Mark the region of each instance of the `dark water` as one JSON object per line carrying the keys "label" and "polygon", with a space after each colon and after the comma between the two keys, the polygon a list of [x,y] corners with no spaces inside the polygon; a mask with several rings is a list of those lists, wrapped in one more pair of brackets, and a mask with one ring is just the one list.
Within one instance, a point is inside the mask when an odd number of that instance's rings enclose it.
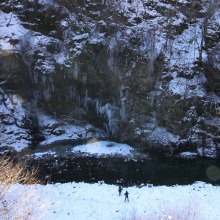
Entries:
{"label": "dark water", "polygon": [[71,157],[67,158],[61,157],[57,158],[53,158],[49,160],[45,159],[40,159],[30,162],[30,166],[38,166],[42,176],[49,176],[52,183],[53,182],[63,182],[61,183],[76,181],[74,182],[79,182],[83,181],[88,183],[92,183],[100,181],[110,184],[116,184],[121,180],[123,186],[130,186],[150,183],[156,185],[165,185],[169,186],[179,184],[177,185],[191,184],[197,181],[202,181],[213,184],[220,185],[220,160],[201,159],[203,158],[189,159],[158,157],[151,159],[146,159],[139,161],[126,161],[122,158],[106,158],[84,157],[77,157],[75,158]]}

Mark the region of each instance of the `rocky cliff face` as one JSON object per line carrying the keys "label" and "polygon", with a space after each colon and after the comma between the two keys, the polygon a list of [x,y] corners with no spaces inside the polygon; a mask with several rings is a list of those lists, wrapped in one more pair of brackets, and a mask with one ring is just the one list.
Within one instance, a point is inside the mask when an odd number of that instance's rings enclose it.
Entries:
{"label": "rocky cliff face", "polygon": [[[122,1],[104,0],[26,1],[20,2],[9,2],[1,1],[1,7],[2,33],[0,37],[2,43],[1,58],[2,83],[10,75],[10,80],[6,80],[2,93],[6,95],[19,93],[28,104],[22,106],[33,116],[28,118],[32,122],[31,132],[37,127],[35,121],[39,120],[40,114],[35,112],[35,108],[40,108],[56,119],[62,124],[67,122],[83,127],[87,123],[102,129],[106,132],[106,137],[151,149],[168,152],[192,151],[208,157],[218,157],[220,146],[219,123],[219,90],[220,56],[219,52],[220,44],[219,2],[194,1],[163,1],[127,0]],[[51,132],[57,130],[56,136],[69,132],[64,128],[59,130],[59,123]],[[46,136],[39,124],[37,130],[43,140]],[[19,63],[19,68],[6,68],[7,63],[12,64]],[[5,113],[1,112],[2,125],[6,125]],[[84,133],[88,134],[90,130],[84,128]],[[90,136],[94,136],[95,132],[91,132]],[[18,91],[13,90],[16,85]],[[2,98],[2,104],[6,105]]]}

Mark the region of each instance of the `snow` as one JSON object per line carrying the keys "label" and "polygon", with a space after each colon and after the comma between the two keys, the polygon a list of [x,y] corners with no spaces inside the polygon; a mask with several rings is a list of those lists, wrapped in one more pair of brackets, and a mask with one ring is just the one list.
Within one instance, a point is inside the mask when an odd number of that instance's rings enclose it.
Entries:
{"label": "snow", "polygon": [[[79,220],[106,220],[139,219],[136,217],[143,217],[140,219],[150,219],[154,220],[169,219],[173,219],[216,220],[220,219],[220,212],[219,208],[220,198],[219,196],[220,190],[219,186],[214,186],[201,182],[196,182],[191,185],[177,186],[177,185],[169,187],[165,186],[150,187],[142,185],[138,187],[134,186],[133,187],[123,188],[122,195],[118,196],[118,186],[114,185],[108,185],[101,181],[98,183],[92,184],[82,183],[74,183],[76,182],[62,184],[58,183],[54,184],[49,184],[45,186],[40,185],[36,185],[37,192],[41,197],[42,208],[39,213],[32,213],[33,219],[37,214],[40,215],[42,220],[66,220],[70,219]],[[129,196],[129,202],[124,202],[124,194],[127,189]],[[21,188],[26,186],[20,186]]]}
{"label": "snow", "polygon": [[[191,185],[157,186],[156,187],[151,184],[142,184],[135,186],[125,187],[122,185],[123,189],[121,197],[118,193],[118,185],[105,184],[104,180],[101,179],[96,183],[91,184],[83,182],[58,183],[43,185],[35,185],[29,186],[16,184],[15,188],[17,192],[28,192],[32,186],[33,190],[30,191],[36,193],[27,202],[36,208],[31,213],[30,219],[53,220],[85,220],[108,220],[145,219],[156,220],[167,219],[208,220],[220,220],[220,212],[219,207],[220,199],[219,195],[220,191],[220,187],[198,181]],[[103,153],[108,156],[118,152],[127,157],[133,149],[129,146],[112,142],[99,141],[101,142],[94,142],[79,146],[74,147],[72,151],[77,151],[86,152],[92,154],[96,153],[98,154]],[[206,170],[207,176],[211,179],[219,178],[220,174],[219,168],[212,166]],[[127,190],[129,194],[129,202],[124,202],[124,194]],[[185,152],[181,155],[191,156],[196,154],[190,152]],[[14,189],[9,195],[14,196],[16,191]],[[219,174],[218,176],[213,176],[213,169],[215,174]],[[34,156],[39,156],[44,155],[41,153]],[[54,155],[50,150],[47,153]],[[37,209],[35,204],[38,204]]]}
{"label": "snow", "polygon": [[195,152],[183,152],[179,154],[181,156],[179,157],[188,158],[194,158],[198,156],[199,155]]}
{"label": "snow", "polygon": [[180,77],[177,77],[170,81],[169,85],[169,89],[174,93],[172,94],[178,94],[186,98],[190,98],[194,96],[201,97],[201,98],[206,96],[206,94],[205,90],[202,85],[205,80],[205,78],[200,76],[196,76],[192,79],[188,79]]}
{"label": "snow", "polygon": [[[81,183],[74,183],[39,185],[35,186],[38,192],[47,201],[42,206],[41,215],[40,219],[66,220],[70,219],[79,220],[112,220],[129,218],[135,215],[141,217],[146,216],[146,219],[179,219],[177,215],[184,216],[190,211],[196,215],[195,220],[220,220],[220,215],[219,205],[220,201],[220,190],[219,186],[198,182],[192,185],[167,187],[167,186],[148,187],[146,186],[138,187],[134,186],[123,189],[123,192],[128,189],[130,202],[125,204],[123,196],[118,196],[118,186],[97,183],[93,184]],[[180,72],[183,68],[186,74],[192,73],[193,62],[197,60],[198,54],[198,43],[201,39],[201,30],[200,26],[203,21],[202,19],[198,19],[197,23],[188,26],[181,35],[175,36],[174,40],[167,40],[165,35],[161,34],[161,28],[167,24],[156,10],[149,10],[143,7],[141,1],[135,0],[130,4],[126,1],[119,1],[118,7],[125,13],[130,14],[130,19],[127,19],[132,23],[135,17],[140,16],[144,12],[156,18],[147,20],[133,28],[129,28],[125,31],[128,35],[132,35],[132,31],[136,28],[147,30],[153,27],[157,27],[155,31],[155,54],[163,50],[168,67],[172,70],[177,65]],[[22,26],[22,23],[15,14],[0,12],[0,52],[6,54],[18,49],[19,45],[13,46],[9,41],[21,39],[30,46],[26,54],[29,61],[30,57],[36,48],[42,48],[37,56],[47,57],[38,68],[42,68],[42,73],[50,73],[54,71],[54,63],[64,64],[68,57],[63,51],[55,55],[47,52],[46,46],[52,42],[59,43],[57,39],[48,37],[35,32],[30,32]],[[42,145],[50,144],[60,140],[71,140],[79,138],[79,134],[88,138],[93,134],[87,134],[88,128],[81,126],[70,126],[66,124],[59,125],[54,131],[65,131],[65,133],[58,136],[50,133],[49,131],[57,121],[41,114],[39,118],[39,125],[45,128],[44,133],[46,141],[42,142]],[[98,156],[107,155],[121,155],[129,157],[133,154],[133,148],[127,145],[104,141],[97,141],[78,146],[72,148],[73,153],[79,152],[83,154],[90,154]],[[205,97],[206,94],[202,86],[205,77],[197,76],[191,79],[186,79],[178,76],[177,72],[172,73],[173,78],[169,85],[169,90],[186,98],[190,98],[193,96]],[[14,125],[8,126],[4,125],[1,129],[1,140],[5,146],[9,145],[13,147],[18,151],[29,145],[28,141],[24,139],[16,139],[17,133],[21,137],[26,135],[26,131]],[[15,118],[21,121],[25,114],[22,98],[15,94],[6,99],[8,110],[4,105],[0,105],[0,112],[11,114],[12,109],[15,115],[8,119],[9,123]],[[158,140],[162,144],[166,145],[178,141],[179,137],[171,134],[163,128],[157,128],[149,137],[150,141]],[[94,32],[91,37],[87,34],[73,34],[72,40],[79,41],[88,39],[90,43],[94,43],[101,42],[105,35]],[[121,32],[117,32],[117,39],[113,38],[109,38],[109,67],[114,69],[114,65],[113,54],[116,49],[116,41],[120,36]],[[114,112],[110,105],[101,106],[97,102],[97,112],[101,114],[106,112],[109,120],[110,128],[114,121],[111,116]],[[173,19],[172,23],[179,26],[185,18],[180,12]],[[85,42],[75,42],[75,56],[80,53]],[[191,152],[184,152],[179,156],[188,158],[197,156],[197,153]],[[55,152],[48,150],[45,152],[34,153],[37,158],[45,154],[55,155]],[[43,5],[56,3],[50,0],[39,0],[38,2]],[[164,4],[156,0],[157,6],[173,9],[170,5]],[[60,22],[63,27],[68,27],[68,21],[64,20]],[[219,24],[219,12],[216,12],[215,17]],[[147,50],[147,45],[142,45],[141,51]],[[77,22],[73,14],[70,21]],[[17,185],[18,188],[27,188],[27,186],[21,185]],[[74,74],[76,78],[78,74],[76,66]],[[33,212],[33,217],[39,218],[38,214]],[[207,57],[203,50],[203,60]],[[203,154],[202,149],[198,149],[198,153]],[[130,12],[132,7],[135,9],[135,13]],[[213,120],[209,123],[218,123]],[[188,3],[184,0],[178,2]],[[184,219],[190,219],[187,215]],[[165,44],[167,48],[163,48]]]}
{"label": "snow", "polygon": [[180,137],[178,135],[174,135],[169,132],[164,128],[159,127],[157,128],[151,133],[149,137],[148,136],[149,141],[156,142],[166,146],[169,146],[171,142],[172,143],[177,143]]}
{"label": "snow", "polygon": [[97,141],[93,143],[88,143],[85,145],[77,146],[73,148],[72,152],[77,152],[86,153],[95,154],[98,156],[100,156],[104,154],[108,154],[109,155],[114,154],[127,156],[131,156],[131,151],[134,150],[133,148],[128,145],[124,144],[119,144],[114,142],[104,141]]}
{"label": "snow", "polygon": [[45,155],[54,155],[57,153],[50,151],[52,150],[49,150],[45,152],[35,153],[34,154],[35,158],[39,158]]}
{"label": "snow", "polygon": [[[137,0],[129,3],[125,1],[114,2],[116,9],[124,13],[132,23],[136,17],[142,17],[143,14],[147,14],[153,18],[148,20],[143,20],[141,24],[136,25],[130,29],[140,28],[141,30],[148,31],[156,27],[155,32],[155,51],[159,52],[163,51],[167,60],[167,65],[172,68],[175,64],[180,69],[189,70],[187,71],[192,72],[191,68],[196,60],[198,56],[198,42],[200,42],[201,36],[201,30],[200,26],[204,19],[198,19],[196,24],[189,25],[180,35],[175,36],[175,39],[167,39],[167,36],[161,33],[162,28],[167,26],[167,23],[163,16],[151,7],[149,8],[145,6],[143,1]],[[0,40],[0,48],[4,50],[14,50],[13,45],[10,44],[10,39],[19,39],[27,34],[28,30],[23,27],[21,22],[15,14],[10,13],[8,14],[0,12]],[[47,53],[44,47],[52,41],[56,42],[59,40],[42,35],[38,36],[39,42],[36,42],[36,37],[33,31],[30,40],[33,44],[32,50],[36,50],[36,46],[38,49],[40,41],[43,54],[47,57],[47,61],[44,65],[40,66],[46,73],[50,73],[54,71],[53,61],[54,61],[60,64],[64,63],[68,56],[61,53],[55,59],[50,58],[51,54]],[[104,33],[98,33],[96,29],[96,24],[91,22],[89,25],[91,28],[91,36],[87,33],[81,33],[83,34],[76,33],[72,30],[68,29],[68,32],[73,36],[71,40],[77,41],[82,40],[86,41],[89,37],[89,43],[95,43],[103,41],[104,37]],[[179,11],[175,11],[176,15],[172,17],[172,25],[176,25],[178,26],[184,23],[187,19],[185,15]],[[175,10],[175,7],[160,1],[154,1],[158,8],[166,8],[170,10]],[[83,48],[84,42],[75,42],[75,46],[74,50],[75,52],[74,56],[78,56]],[[51,0],[39,0],[38,3],[44,5],[52,5],[58,7],[56,3]],[[69,15],[72,22],[77,23],[76,26],[81,26],[77,22],[76,15],[73,13]],[[68,21],[65,19],[61,21],[61,26],[68,27]],[[218,23],[219,12],[216,11],[213,16]],[[105,21],[101,20],[99,24],[105,25]],[[132,30],[127,30],[128,34],[132,33]],[[112,47],[112,42],[109,47],[111,52]],[[181,0],[180,3],[185,3],[188,1],[183,1]],[[203,59],[206,55],[203,50]],[[11,19],[9,27],[6,26]],[[67,39],[64,40],[67,44]],[[109,63],[112,67],[112,62]],[[105,1],[106,5],[107,1]]]}
{"label": "snow", "polygon": [[[105,184],[104,180],[101,180],[96,183],[92,184],[81,182],[62,183],[49,184],[45,186],[41,185],[34,185],[37,195],[41,195],[40,200],[43,208],[31,214],[33,218],[39,215],[41,220],[66,220],[70,219],[79,220],[111,220],[134,219],[134,216],[141,218],[156,220],[167,219],[217,220],[220,219],[220,211],[218,205],[220,201],[219,192],[220,194],[220,187],[198,181],[191,185],[157,186],[156,187],[151,184],[141,184],[137,186],[124,187],[121,196],[118,195],[118,185],[113,185]],[[125,156],[129,155],[132,151],[132,147],[111,142],[99,141],[101,142],[93,142],[86,145],[77,146],[73,148],[74,152],[80,151],[92,154],[96,153],[100,155],[103,153],[108,156],[119,152]],[[219,169],[214,166],[208,168],[206,172],[210,179],[217,178],[212,176],[214,168],[219,174]],[[127,190],[129,194],[129,202],[124,202],[124,194]],[[194,152],[183,152],[182,156],[195,156]],[[27,186],[20,186],[21,188]],[[53,152],[48,153],[53,154]]]}
{"label": "snow", "polygon": [[[0,90],[1,95],[0,96],[0,112],[4,117],[5,125],[4,123],[0,125],[0,146],[3,147],[7,147],[9,146],[17,151],[19,151],[26,147],[28,147],[30,143],[30,141],[28,141],[28,137],[27,130],[23,128],[22,129],[23,121],[23,120],[25,116],[25,111],[23,107],[23,103],[24,101],[20,95],[16,94],[11,94],[7,95],[3,93],[3,90]],[[16,120],[16,124],[15,126],[15,122]]]}
{"label": "snow", "polygon": [[[192,66],[192,64],[195,60],[198,55],[198,48],[197,43],[201,35],[201,30],[199,27],[202,20],[196,25],[189,26],[180,36],[176,36],[174,40],[167,40],[165,35],[161,35],[161,29],[164,25],[168,25],[163,20],[159,22],[162,18],[155,10],[144,7],[142,1],[135,1],[130,4],[125,1],[117,4],[119,8],[127,14],[130,18],[131,22],[133,21],[134,17],[139,16],[141,17],[142,13],[147,13],[155,18],[145,21],[141,24],[137,25],[131,29],[139,28],[143,30],[149,30],[153,27],[158,27],[155,31],[156,41],[155,47],[157,52],[161,51],[165,42],[167,48],[163,51],[168,62],[170,66],[177,65],[185,69],[186,69],[187,65],[189,70]],[[1,11],[0,16],[1,25],[0,28],[0,38],[2,42],[0,46],[3,50],[12,50],[13,46],[9,42],[10,39],[20,39],[23,35],[26,39],[26,35],[29,31],[23,27],[21,22],[15,15],[2,13]],[[39,48],[39,41],[41,44],[41,50],[47,58],[47,63],[46,63],[40,67],[45,70],[45,74],[54,70],[53,61],[54,60],[49,57],[52,56],[45,51],[45,46],[52,41],[57,42],[57,39],[47,37],[43,35],[39,36],[35,32],[31,32],[30,41],[32,44],[32,51],[35,47]],[[94,32],[89,40],[90,43],[96,43],[103,40],[104,34],[97,33],[95,27],[93,32]],[[182,13],[178,12],[176,16],[171,19],[173,19],[172,24],[180,25],[182,23],[186,20],[185,16]],[[79,34],[71,32],[73,36],[72,40],[78,40],[87,39],[90,35],[87,33]],[[64,63],[67,58],[63,53],[60,53],[55,60],[58,64]],[[76,46],[75,50],[76,54],[80,54],[80,51],[83,47],[83,42],[79,43],[75,42],[75,46]],[[159,1],[154,2],[160,7],[165,7],[174,10],[174,7],[163,3]],[[53,1],[47,0],[39,0],[39,3],[44,5],[53,3]],[[68,27],[68,22],[64,20],[60,22],[62,26]],[[72,18],[70,19],[77,23],[73,13],[71,14]],[[135,12],[131,14],[131,11],[127,8],[134,8]],[[9,21],[11,17],[12,19],[9,27],[6,26]],[[127,34],[131,33],[131,30],[128,30]],[[103,25],[104,25],[104,21],[100,21]],[[91,22],[90,27],[94,26]]]}
{"label": "snow", "polygon": [[[84,126],[76,125],[72,125],[67,123],[62,125],[62,122],[59,126],[59,121],[52,118],[52,117],[41,114],[39,117],[39,123],[42,128],[47,128],[45,129],[44,130],[44,136],[46,140],[41,142],[40,145],[46,145],[51,144],[57,141],[73,140],[80,139],[79,137],[81,136],[86,139],[87,138],[91,138],[94,136],[101,137],[105,138],[105,135],[103,131],[96,128],[89,124]],[[57,125],[57,128],[52,131],[54,132],[58,132],[60,131],[64,133],[62,133],[58,135],[56,134],[51,134],[50,129],[55,125]],[[91,133],[90,131],[91,128]]]}
{"label": "snow", "polygon": [[[13,40],[17,40],[28,32],[20,23],[20,22],[16,15],[15,15],[11,13],[7,14],[1,11],[0,12],[0,47],[2,51],[0,52],[9,51],[13,51],[15,48],[11,45],[9,41],[13,39]],[[9,22],[10,20],[10,24]]]}
{"label": "snow", "polygon": [[71,39],[73,40],[79,40],[86,39],[90,36],[87,34],[82,34],[80,35],[76,35],[76,36]]}
{"label": "snow", "polygon": [[[72,153],[75,155],[79,155],[84,157],[91,156],[98,158],[109,157],[120,157],[125,158],[125,160],[130,159],[134,160],[142,158],[149,158],[149,155],[146,153],[143,154],[141,151],[134,148],[126,144],[118,143],[110,141],[101,141],[96,138],[89,138],[86,144],[74,146],[70,144],[63,146],[61,143],[61,146],[53,146],[52,149],[46,148],[44,146],[45,142],[43,143],[41,147],[37,148],[33,154],[34,159],[42,158],[42,157],[50,155],[55,158],[61,154],[59,153]],[[49,143],[53,143],[58,140],[57,139],[55,140],[50,142],[46,142],[47,144]]]}
{"label": "snow", "polygon": [[[40,53],[39,51],[38,56],[45,57],[48,59],[41,60],[42,65],[34,67],[37,69],[41,69],[43,73],[49,73],[53,72],[55,68],[53,63],[64,64],[66,57],[62,51],[54,56],[47,52],[46,46],[52,43],[59,43],[59,40],[51,37],[46,36],[34,31],[30,31],[22,26],[23,23],[20,21],[16,15],[11,13],[7,14],[1,11],[0,12],[0,53],[5,53],[5,54],[14,52],[19,51],[23,51],[27,66],[30,65],[31,60],[34,53],[39,47],[41,48]],[[20,44],[13,45],[9,42],[12,40],[20,40]],[[41,1],[41,4],[49,3],[49,0]]]}

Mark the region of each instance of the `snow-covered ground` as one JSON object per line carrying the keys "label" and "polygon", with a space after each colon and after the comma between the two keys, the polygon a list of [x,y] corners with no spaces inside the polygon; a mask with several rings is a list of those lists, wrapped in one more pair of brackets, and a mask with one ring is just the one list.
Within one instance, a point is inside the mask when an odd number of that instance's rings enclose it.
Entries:
{"label": "snow-covered ground", "polygon": [[55,146],[51,149],[47,147],[42,146],[42,147],[35,150],[38,152],[34,152],[33,155],[36,159],[39,158],[43,157],[46,155],[52,155],[56,157],[63,153],[72,153],[75,155],[85,156],[102,157],[110,157],[112,156],[117,157],[121,157],[133,159],[138,158],[145,158],[150,156],[148,154],[144,154],[139,150],[135,149],[132,147],[126,144],[118,143],[110,141],[100,141],[95,138],[91,138],[93,139],[88,139],[87,143],[82,145],[72,146],[71,145],[65,146],[59,146],[59,144],[56,148]]}
{"label": "snow-covered ground", "polygon": [[[219,195],[220,191],[220,187],[202,182],[196,182],[191,185],[180,186],[176,185],[171,187],[165,186],[154,186],[150,184],[123,188],[121,196],[118,193],[118,185],[110,185],[106,184],[101,180],[94,184],[90,184],[82,182],[78,183],[75,182],[62,184],[61,183],[49,184],[45,186],[39,185],[35,186],[38,195],[41,195],[42,203],[43,207],[38,214],[42,220],[66,220],[70,219],[79,220],[107,220],[138,219],[138,218],[150,220],[186,219],[191,220],[220,220],[220,212],[219,207],[220,199]],[[130,156],[133,149],[127,145],[123,145],[112,142],[100,141],[78,146],[72,148],[72,152],[78,152],[100,156],[104,154],[107,156],[114,154],[118,154],[124,156]],[[124,194],[127,190],[129,194],[129,202],[124,202]],[[188,157],[190,155],[197,156],[190,152],[185,152]],[[34,156],[41,156],[40,152]],[[33,212],[33,217],[36,215]]]}
{"label": "snow-covered ground", "polygon": [[77,151],[84,152],[88,152],[94,154],[102,155],[103,154],[122,154],[126,156],[130,156],[133,149],[133,148],[125,144],[118,144],[114,142],[102,141],[96,141],[96,142],[85,144],[87,145],[78,146],[74,147],[72,151],[75,152],[79,152]]}
{"label": "snow-covered ground", "polygon": [[[118,194],[118,186],[96,183],[97,184],[78,183],[72,182],[74,183],[59,184],[59,183],[53,185],[51,184],[45,186],[37,185],[37,191],[41,193],[41,196],[45,202],[40,212],[41,219],[50,220],[100,220],[141,219],[154,220],[166,220],[171,219],[175,220],[179,219],[198,220],[220,220],[220,211],[219,207],[220,199],[220,187],[201,182],[197,182],[192,185],[166,187],[168,186],[148,187],[150,186],[124,188],[120,197]],[[124,202],[124,194],[127,189],[129,196],[129,202]],[[143,218],[134,218],[134,216],[139,217]]]}

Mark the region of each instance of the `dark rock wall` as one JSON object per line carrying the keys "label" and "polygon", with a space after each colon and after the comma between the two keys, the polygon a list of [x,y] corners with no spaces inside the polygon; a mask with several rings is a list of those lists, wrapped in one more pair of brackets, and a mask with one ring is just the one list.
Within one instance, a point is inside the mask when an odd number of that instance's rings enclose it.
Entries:
{"label": "dark rock wall", "polygon": [[[219,94],[218,69],[213,64],[220,61],[216,57],[218,50],[219,32],[216,31],[213,38],[207,38],[205,46],[208,53],[208,58],[206,62],[195,64],[193,71],[189,75],[177,66],[170,67],[165,56],[164,48],[168,47],[167,43],[187,29],[189,24],[196,22],[195,17],[201,18],[204,14],[200,11],[202,7],[196,7],[192,3],[184,4],[168,1],[163,4],[170,4],[176,7],[174,11],[165,7],[158,6],[152,2],[144,2],[145,11],[142,15],[138,14],[135,8],[129,8],[129,12],[136,16],[128,17],[128,12],[123,9],[117,1],[58,1],[45,4],[41,4],[36,1],[32,2],[26,1],[22,2],[23,7],[14,6],[14,12],[23,23],[24,27],[30,30],[18,43],[20,47],[19,55],[26,66],[25,75],[14,74],[19,81],[22,77],[23,83],[13,82],[22,90],[27,86],[31,96],[25,98],[35,100],[37,105],[56,118],[67,116],[71,118],[88,122],[107,131],[110,138],[153,149],[172,152],[188,150],[197,151],[202,155],[210,154],[214,157],[219,155]],[[200,97],[196,91],[197,85],[187,86],[185,97],[174,93],[168,89],[173,78],[171,72],[178,71],[178,77],[187,80],[199,78],[204,80],[199,81],[202,92],[207,94]],[[145,27],[138,25],[156,17],[145,9],[156,10],[158,15],[165,17],[169,20],[160,33],[167,36],[167,41],[159,48],[155,45],[158,39],[158,29]],[[178,17],[176,10],[182,13],[186,16],[179,25],[173,24],[171,17]],[[1,1],[2,10],[7,13],[11,12],[12,4]],[[33,45],[30,39],[39,38],[38,44]],[[47,36],[46,41],[40,35]],[[189,6],[194,13],[189,13]],[[192,95],[187,94],[191,91]]]}

